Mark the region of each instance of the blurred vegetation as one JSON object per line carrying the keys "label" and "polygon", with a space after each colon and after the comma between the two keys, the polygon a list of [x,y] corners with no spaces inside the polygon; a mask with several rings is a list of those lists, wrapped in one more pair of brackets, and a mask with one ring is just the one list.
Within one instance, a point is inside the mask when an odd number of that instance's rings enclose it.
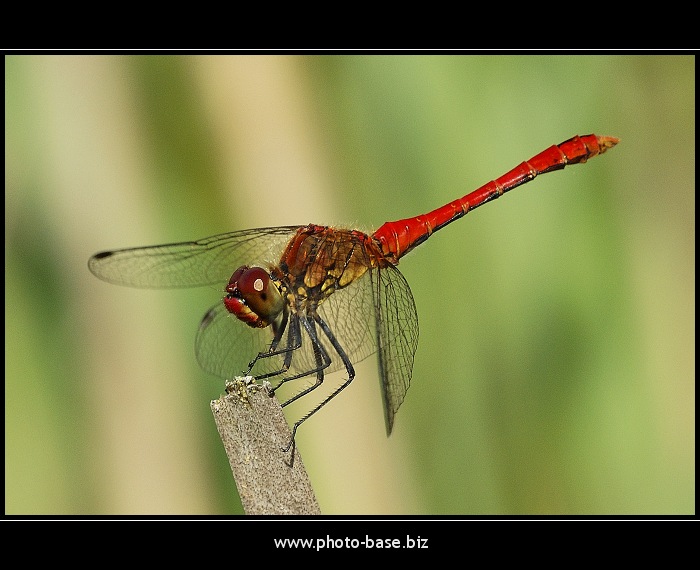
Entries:
{"label": "blurred vegetation", "polygon": [[224,386],[197,368],[192,346],[199,319],[221,294],[215,289],[176,292],[128,290],[97,281],[86,269],[87,258],[98,250],[189,240],[236,229],[307,223],[350,225],[370,232],[386,221],[423,213],[466,193],[547,147],[580,133],[620,136],[622,144],[588,164],[545,176],[441,231],[400,263],[417,303],[421,332],[412,383],[390,439],[385,437],[374,359],[361,363],[354,384],[300,429],[298,444],[325,514],[692,514],[695,507],[695,60],[687,56],[8,56],[5,60],[5,329],[5,514],[220,514],[241,512],[232,477],[208,406]]}

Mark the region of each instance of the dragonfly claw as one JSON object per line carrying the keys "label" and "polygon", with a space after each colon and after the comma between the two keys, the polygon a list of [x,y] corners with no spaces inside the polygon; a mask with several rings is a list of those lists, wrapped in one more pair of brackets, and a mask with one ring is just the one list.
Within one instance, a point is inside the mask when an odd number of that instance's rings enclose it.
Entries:
{"label": "dragonfly claw", "polygon": [[299,425],[299,421],[293,425],[291,438],[286,446],[281,448],[282,453],[286,453],[290,451],[290,448],[293,456],[295,444],[295,438],[297,429]]}

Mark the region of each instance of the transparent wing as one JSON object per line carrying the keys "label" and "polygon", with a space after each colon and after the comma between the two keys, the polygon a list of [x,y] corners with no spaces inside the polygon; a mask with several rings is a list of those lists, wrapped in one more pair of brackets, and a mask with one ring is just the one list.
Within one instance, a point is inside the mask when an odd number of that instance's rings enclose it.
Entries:
{"label": "transparent wing", "polygon": [[176,288],[220,284],[222,291],[235,270],[242,265],[261,265],[265,267],[278,262],[284,246],[300,226],[285,226],[281,227],[252,229],[221,234],[196,241],[145,247],[132,248],[101,252],[91,257],[88,263],[89,270],[99,278],[110,283],[141,288]]}
{"label": "transparent wing", "polygon": [[[376,352],[377,348],[374,321],[373,294],[369,272],[345,288],[335,292],[318,307],[318,314],[328,325],[341,345],[352,364],[358,363]],[[324,334],[319,331],[319,338],[329,354],[333,356],[333,363],[330,368],[332,372],[343,367],[343,363]],[[305,357],[306,364],[313,362],[313,354],[310,350]]]}
{"label": "transparent wing", "polygon": [[417,313],[414,300],[408,284],[401,272],[394,265],[371,271],[372,284],[374,292],[376,329],[381,388],[384,406],[387,435],[391,434],[395,415],[403,401],[411,380],[415,352],[417,347],[419,330]]}
{"label": "transparent wing", "polygon": [[[252,328],[239,320],[227,311],[223,303],[218,303],[207,312],[200,324],[195,341],[195,351],[199,365],[207,372],[224,379],[232,379],[247,372],[249,364],[258,353],[268,351],[272,338],[272,331],[270,327],[262,329]],[[278,356],[264,360],[264,372],[271,372],[281,367],[282,361]],[[256,365],[256,373],[261,374]]]}

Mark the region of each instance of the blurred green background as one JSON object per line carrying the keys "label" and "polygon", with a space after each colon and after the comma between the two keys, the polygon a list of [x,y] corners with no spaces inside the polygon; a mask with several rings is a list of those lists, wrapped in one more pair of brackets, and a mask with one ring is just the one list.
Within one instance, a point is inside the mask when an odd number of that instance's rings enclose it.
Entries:
{"label": "blurred green background", "polygon": [[8,56],[5,60],[5,514],[221,514],[242,512],[232,477],[208,404],[223,391],[223,382],[197,369],[192,345],[200,317],[221,296],[218,290],[154,291],[120,288],[97,280],[87,271],[87,257],[100,250],[189,240],[247,227],[316,223],[376,229],[385,221],[420,214],[463,195],[549,146],[581,133],[620,136],[621,145],[588,163],[544,176],[441,231],[400,262],[415,296],[421,329],[412,384],[389,439],[385,437],[375,359],[360,363],[354,384],[301,428],[297,442],[324,514],[692,514],[695,506],[695,60],[684,56]]}

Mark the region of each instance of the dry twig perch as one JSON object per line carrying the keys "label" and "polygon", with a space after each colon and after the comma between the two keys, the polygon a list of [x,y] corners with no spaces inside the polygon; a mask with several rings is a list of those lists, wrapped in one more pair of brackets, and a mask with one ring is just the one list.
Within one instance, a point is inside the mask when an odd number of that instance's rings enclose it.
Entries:
{"label": "dry twig perch", "polygon": [[227,394],[211,402],[211,407],[219,433],[225,448],[243,506],[246,514],[258,514],[311,515],[321,513],[300,455],[295,445],[286,453],[280,450],[290,441],[291,432],[276,398],[270,397],[267,386],[259,386],[249,378],[238,378],[227,384]]}

